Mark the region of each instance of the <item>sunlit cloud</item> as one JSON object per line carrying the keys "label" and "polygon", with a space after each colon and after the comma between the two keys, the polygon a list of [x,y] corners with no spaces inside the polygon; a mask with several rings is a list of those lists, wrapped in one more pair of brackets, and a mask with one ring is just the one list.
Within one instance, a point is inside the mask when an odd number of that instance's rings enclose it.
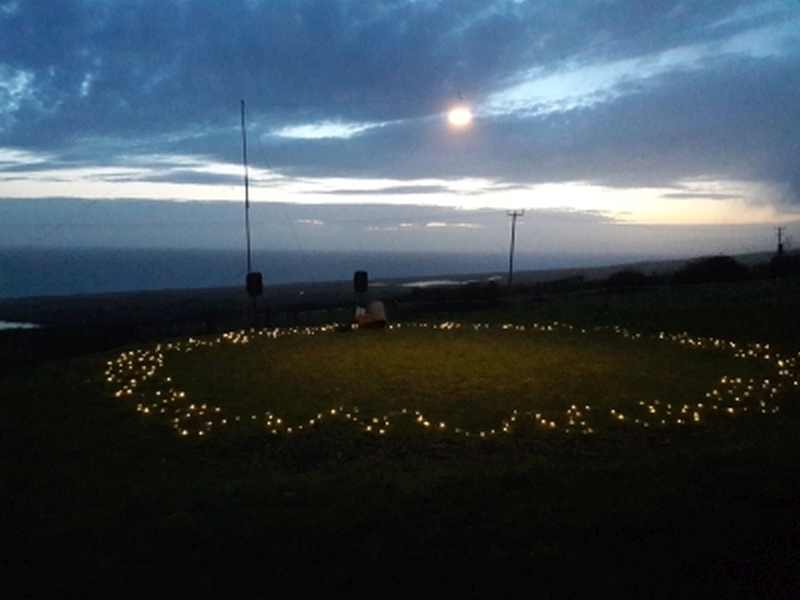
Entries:
{"label": "sunlit cloud", "polygon": [[[778,210],[784,190],[769,184],[718,180],[681,180],[668,187],[615,188],[586,182],[572,182],[508,187],[507,183],[478,178],[401,180],[336,178],[287,178],[269,170],[254,169],[251,174],[251,202],[286,202],[311,205],[328,203],[332,194],[340,204],[405,205],[410,201],[419,206],[437,206],[469,210],[554,209],[595,212],[624,222],[655,224],[710,224],[773,223],[790,218]],[[0,153],[0,169],[7,170],[0,182],[0,198],[65,197],[100,199],[138,199],[243,201],[242,166],[189,156],[151,156],[149,161],[131,160],[129,167],[47,167],[47,156],[7,150]],[[473,224],[431,221],[427,228],[470,228]],[[41,164],[37,171],[18,172],[13,168],[21,162]],[[325,225],[322,220],[306,219],[297,223],[315,226]],[[406,191],[401,194],[391,193],[400,186]],[[413,227],[410,222],[392,227]]]}
{"label": "sunlit cloud", "polygon": [[[34,74],[29,71],[23,70],[12,70],[7,66],[0,63],[0,117],[6,115],[10,115],[19,110],[22,104],[33,100],[34,94],[33,86]],[[0,120],[0,128],[4,124]]]}
{"label": "sunlit cloud", "polygon": [[389,225],[370,225],[366,227],[366,231],[371,232],[393,232],[402,229],[402,227],[398,225],[399,226]]}
{"label": "sunlit cloud", "polygon": [[709,29],[718,29],[733,25],[755,21],[764,17],[774,17],[779,21],[784,20],[792,14],[790,5],[796,3],[784,0],[767,0],[765,1],[757,2],[735,8],[733,13],[709,25]]}
{"label": "sunlit cloud", "polygon": [[433,221],[425,224],[425,227],[431,229],[443,229],[447,228],[458,229],[479,229],[483,227],[479,224],[471,223],[453,223],[438,221]]}
{"label": "sunlit cloud", "polygon": [[0,170],[6,171],[21,170],[35,170],[38,165],[51,164],[55,157],[51,154],[8,148],[0,148]]}
{"label": "sunlit cloud", "polygon": [[299,125],[288,126],[275,131],[274,135],[278,137],[310,140],[332,138],[348,139],[371,129],[384,126],[385,123],[372,124],[368,123],[348,123],[329,121],[322,121],[322,122]]}
{"label": "sunlit cloud", "polygon": [[[636,85],[646,84],[660,75],[676,71],[701,69],[711,60],[724,56],[736,55],[758,57],[785,54],[788,43],[800,43],[800,17],[795,13],[794,18],[782,23],[774,23],[735,35],[726,40],[676,47],[651,55],[610,62],[586,61],[582,62],[566,61],[557,67],[537,67],[521,73],[502,90],[490,95],[481,110],[484,115],[495,115],[513,113],[531,116],[588,107],[601,102],[608,102],[621,95],[637,91]],[[774,8],[765,7],[765,14],[774,12]],[[716,26],[720,27],[725,23],[719,22]]]}

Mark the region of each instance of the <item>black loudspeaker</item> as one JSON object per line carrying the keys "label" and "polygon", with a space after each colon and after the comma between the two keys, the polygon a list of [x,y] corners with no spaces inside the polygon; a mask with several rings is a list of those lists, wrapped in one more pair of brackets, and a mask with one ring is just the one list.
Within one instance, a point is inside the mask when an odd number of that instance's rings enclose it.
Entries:
{"label": "black loudspeaker", "polygon": [[365,271],[356,271],[354,274],[353,282],[355,293],[365,293],[368,288],[368,273]]}
{"label": "black loudspeaker", "polygon": [[261,296],[263,293],[263,283],[262,274],[259,272],[249,272],[246,277],[246,286],[247,294],[251,297]]}

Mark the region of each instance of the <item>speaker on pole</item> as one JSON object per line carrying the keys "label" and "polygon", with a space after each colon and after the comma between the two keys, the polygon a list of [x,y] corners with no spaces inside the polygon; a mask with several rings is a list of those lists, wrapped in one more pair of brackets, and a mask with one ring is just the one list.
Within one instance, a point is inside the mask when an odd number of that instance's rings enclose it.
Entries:
{"label": "speaker on pole", "polygon": [[354,274],[353,283],[354,289],[356,293],[362,294],[366,292],[368,288],[368,273],[365,271],[356,271]]}
{"label": "speaker on pole", "polygon": [[263,280],[261,272],[251,272],[246,274],[246,287],[247,293],[250,297],[254,298],[263,294]]}

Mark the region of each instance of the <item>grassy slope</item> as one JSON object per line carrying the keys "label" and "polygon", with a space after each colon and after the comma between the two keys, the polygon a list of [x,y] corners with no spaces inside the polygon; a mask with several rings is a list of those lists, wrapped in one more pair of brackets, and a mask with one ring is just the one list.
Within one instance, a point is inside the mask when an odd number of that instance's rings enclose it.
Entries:
{"label": "grassy slope", "polygon": [[[291,437],[239,436],[202,440],[180,440],[168,429],[141,423],[124,404],[109,401],[99,382],[104,357],[88,357],[4,374],[2,394],[2,499],[4,580],[23,584],[32,595],[93,591],[136,596],[152,589],[168,589],[186,596],[263,597],[290,584],[300,591],[426,589],[495,593],[523,582],[526,590],[551,596],[600,595],[631,590],[650,597],[672,597],[677,591],[697,595],[788,595],[797,584],[799,491],[796,474],[798,411],[791,406],[776,419],[724,420],[706,429],[680,429],[670,432],[566,437],[562,435],[515,436],[489,441],[422,435],[374,438],[332,428]],[[681,329],[750,341],[767,341],[797,350],[797,288],[765,288],[751,284],[627,295],[519,304],[499,312],[461,316],[482,320],[536,321],[556,318],[579,323],[618,323],[641,329]]]}

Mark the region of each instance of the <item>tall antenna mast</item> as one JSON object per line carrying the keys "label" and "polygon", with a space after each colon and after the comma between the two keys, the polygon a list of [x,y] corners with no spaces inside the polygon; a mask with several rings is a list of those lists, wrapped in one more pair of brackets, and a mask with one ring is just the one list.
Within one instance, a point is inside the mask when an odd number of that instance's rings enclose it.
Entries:
{"label": "tall antenna mast", "polygon": [[245,206],[245,223],[247,251],[247,273],[252,273],[251,250],[251,239],[249,213],[249,178],[247,148],[247,135],[245,123],[245,102],[241,99],[241,132],[242,132],[244,180]]}
{"label": "tall antenna mast", "polygon": [[252,318],[255,322],[256,304],[256,297],[263,295],[263,280],[261,272],[252,272],[250,223],[249,212],[250,208],[249,195],[249,177],[247,153],[247,135],[245,123],[245,102],[241,99],[241,123],[244,176],[245,200],[245,222],[247,253],[247,263],[246,290],[252,301]]}

